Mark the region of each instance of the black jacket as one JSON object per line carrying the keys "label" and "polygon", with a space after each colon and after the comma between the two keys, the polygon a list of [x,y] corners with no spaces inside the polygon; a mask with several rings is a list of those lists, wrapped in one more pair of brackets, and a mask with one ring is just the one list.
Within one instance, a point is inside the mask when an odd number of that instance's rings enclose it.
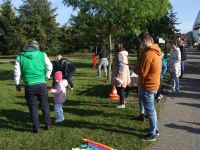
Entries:
{"label": "black jacket", "polygon": [[106,46],[104,45],[100,45],[102,46],[98,48],[98,50],[97,54],[98,54],[100,59],[103,58],[107,58]]}
{"label": "black jacket", "polygon": [[72,62],[67,59],[63,58],[58,61],[53,62],[53,73],[52,71],[53,75],[56,71],[62,71],[63,75],[63,76],[67,76],[67,74],[71,73],[69,72],[73,72],[77,69],[76,68],[74,64],[72,64]]}
{"label": "black jacket", "polygon": [[179,46],[181,54],[181,61],[185,61],[187,59],[186,50],[185,52],[185,47],[181,45],[182,46]]}

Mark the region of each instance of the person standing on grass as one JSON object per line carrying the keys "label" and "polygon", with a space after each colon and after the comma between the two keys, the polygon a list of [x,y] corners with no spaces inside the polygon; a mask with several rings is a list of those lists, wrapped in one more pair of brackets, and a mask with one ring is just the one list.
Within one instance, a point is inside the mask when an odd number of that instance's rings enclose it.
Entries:
{"label": "person standing on grass", "polygon": [[[60,55],[57,55],[56,58],[56,62],[54,62],[53,67],[53,74],[58,71],[62,71],[63,76],[64,77],[62,78],[67,80],[71,90],[75,89],[74,88],[74,84],[72,80],[72,75],[73,77],[76,73],[76,68],[74,64],[69,60],[64,58]],[[54,88],[55,84],[55,80],[53,77],[53,85],[52,85]]]}
{"label": "person standing on grass", "polygon": [[135,66],[135,71],[140,77],[140,81],[139,83],[141,87],[140,93],[140,97],[143,103],[145,111],[149,118],[149,122],[150,126],[149,132],[146,136],[141,139],[144,141],[154,141],[156,140],[156,136],[159,135],[158,128],[157,114],[156,111],[154,101],[155,103],[155,96],[159,88],[160,82],[160,77],[162,65],[161,58],[161,51],[157,44],[153,44],[153,39],[150,34],[146,32],[140,34],[139,39],[140,44],[140,48],[144,50],[141,57],[140,58],[138,65]]}
{"label": "person standing on grass", "polygon": [[51,122],[49,106],[48,99],[48,94],[46,84],[47,79],[49,79],[52,71],[52,65],[49,59],[46,54],[39,49],[39,45],[37,41],[34,40],[29,43],[17,57],[15,62],[14,69],[14,78],[16,86],[16,90],[19,91],[21,90],[20,83],[20,77],[22,77],[25,87],[25,96],[26,100],[29,110],[31,119],[33,123],[33,132],[36,133],[39,131],[40,125],[38,114],[38,101],[39,101],[43,114],[44,117],[45,127],[46,130],[49,130],[51,126]]}
{"label": "person standing on grass", "polygon": [[115,56],[113,60],[112,68],[111,83],[112,86],[116,86],[117,88],[117,93],[119,94],[120,98],[119,105],[115,106],[118,108],[125,108],[125,103],[124,89],[125,89],[127,85],[129,85],[131,81],[130,77],[130,73],[128,63],[128,53],[124,48],[122,43],[116,43],[115,46],[115,52],[116,52]]}
{"label": "person standing on grass", "polygon": [[99,61],[98,68],[97,73],[98,71],[98,76],[101,77],[101,68],[103,67],[104,72],[104,76],[107,77],[107,71],[108,73],[107,68],[108,64],[107,55],[107,50],[105,49],[107,49],[105,45],[103,44],[101,45],[100,45],[99,49],[98,47],[97,55],[99,55]]}
{"label": "person standing on grass", "polygon": [[169,69],[172,85],[171,89],[172,93],[179,93],[179,78],[181,74],[181,53],[179,47],[178,47],[176,42],[172,42],[172,47],[173,49],[171,54],[169,58]]}
{"label": "person standing on grass", "polygon": [[94,69],[96,69],[96,62],[97,64],[96,59],[96,54],[93,54],[92,56],[93,68]]}
{"label": "person standing on grass", "polygon": [[[138,97],[139,105],[140,113],[139,114],[135,119],[139,121],[145,121],[145,112],[144,107],[140,94],[141,89],[141,85],[139,84],[138,84]],[[139,61],[141,56],[143,55],[144,49],[142,48],[140,48],[138,53],[139,55],[138,56],[138,60],[136,61]],[[140,76],[138,76],[138,83],[140,83]]]}

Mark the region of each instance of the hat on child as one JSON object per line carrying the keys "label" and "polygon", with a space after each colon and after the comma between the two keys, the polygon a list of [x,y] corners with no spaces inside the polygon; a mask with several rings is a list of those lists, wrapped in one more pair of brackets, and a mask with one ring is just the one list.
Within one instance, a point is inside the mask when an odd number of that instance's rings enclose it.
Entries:
{"label": "hat on child", "polygon": [[59,80],[58,81],[62,80],[63,76],[61,71],[58,71],[54,73],[54,76],[55,80]]}

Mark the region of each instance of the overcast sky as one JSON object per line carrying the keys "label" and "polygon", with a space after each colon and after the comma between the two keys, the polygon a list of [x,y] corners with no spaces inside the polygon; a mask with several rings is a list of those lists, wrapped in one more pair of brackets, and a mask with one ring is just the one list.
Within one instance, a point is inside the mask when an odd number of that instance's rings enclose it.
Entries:
{"label": "overcast sky", "polygon": [[[197,15],[200,10],[200,0],[170,0],[171,4],[172,3],[174,10],[174,12],[177,12],[177,18],[179,19],[178,22],[182,23],[176,27],[182,31],[180,32],[185,33],[192,30],[193,25]],[[62,25],[68,22],[68,20],[72,14],[76,12],[73,12],[72,8],[69,8],[63,5],[62,0],[49,0],[52,2],[52,6],[53,8],[57,7],[57,14],[58,14],[56,18],[57,22],[58,22]],[[12,0],[12,3],[17,7],[22,4],[22,0]],[[0,3],[4,2],[2,1],[4,0],[0,0]]]}

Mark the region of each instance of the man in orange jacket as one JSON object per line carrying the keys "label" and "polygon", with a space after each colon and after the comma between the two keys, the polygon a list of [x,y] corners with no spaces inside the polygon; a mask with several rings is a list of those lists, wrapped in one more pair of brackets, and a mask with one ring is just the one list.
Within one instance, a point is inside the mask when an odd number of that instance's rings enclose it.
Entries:
{"label": "man in orange jacket", "polygon": [[158,129],[157,114],[155,108],[154,102],[156,93],[159,88],[160,82],[160,77],[162,65],[161,57],[161,51],[157,44],[153,44],[153,39],[149,33],[142,33],[139,37],[140,45],[140,49],[144,50],[139,59],[139,63],[138,64],[135,68],[135,72],[139,75],[140,79],[139,83],[141,87],[141,92],[140,90],[139,96],[143,103],[146,112],[149,118],[149,122],[150,126],[149,133],[141,140],[148,141],[155,141],[157,136],[159,135]]}

